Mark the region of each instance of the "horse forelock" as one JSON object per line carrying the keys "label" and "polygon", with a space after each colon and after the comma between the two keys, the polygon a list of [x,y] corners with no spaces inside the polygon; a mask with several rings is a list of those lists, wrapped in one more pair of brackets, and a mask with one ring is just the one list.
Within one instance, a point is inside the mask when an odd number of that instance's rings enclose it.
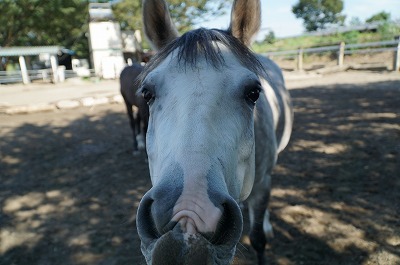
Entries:
{"label": "horse forelock", "polygon": [[215,29],[209,29],[201,28],[187,32],[167,45],[156,54],[149,62],[146,66],[139,79],[143,81],[147,75],[163,62],[173,51],[177,50],[177,64],[184,70],[190,68],[195,69],[199,58],[204,58],[206,62],[216,69],[226,66],[222,51],[219,46],[214,44],[219,43],[228,48],[234,55],[238,59],[241,64],[253,72],[259,75],[266,75],[265,71],[262,65],[250,49],[241,42],[226,31]]}

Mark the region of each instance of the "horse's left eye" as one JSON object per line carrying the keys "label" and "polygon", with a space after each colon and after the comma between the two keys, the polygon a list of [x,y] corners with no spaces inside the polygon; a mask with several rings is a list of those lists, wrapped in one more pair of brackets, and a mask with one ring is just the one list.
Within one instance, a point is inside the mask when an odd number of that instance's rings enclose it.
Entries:
{"label": "horse's left eye", "polygon": [[255,87],[253,88],[247,92],[246,97],[248,100],[254,104],[255,104],[258,99],[260,95],[261,89],[259,87]]}
{"label": "horse's left eye", "polygon": [[154,96],[149,90],[145,89],[142,91],[142,95],[146,102],[148,103],[152,100]]}

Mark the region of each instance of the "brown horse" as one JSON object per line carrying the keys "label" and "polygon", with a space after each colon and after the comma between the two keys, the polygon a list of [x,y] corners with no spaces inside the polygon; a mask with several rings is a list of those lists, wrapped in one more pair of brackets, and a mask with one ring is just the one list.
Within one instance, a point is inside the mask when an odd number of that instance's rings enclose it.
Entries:
{"label": "brown horse", "polygon": [[[125,67],[122,71],[120,75],[120,91],[123,97],[125,103],[128,116],[133,136],[133,154],[135,155],[139,153],[139,149],[145,149],[145,136],[147,132],[148,121],[149,117],[149,109],[147,103],[141,95],[137,95],[138,85],[138,77],[143,70],[143,66],[138,63],[134,63],[133,65]],[[135,114],[133,108],[136,108]]]}

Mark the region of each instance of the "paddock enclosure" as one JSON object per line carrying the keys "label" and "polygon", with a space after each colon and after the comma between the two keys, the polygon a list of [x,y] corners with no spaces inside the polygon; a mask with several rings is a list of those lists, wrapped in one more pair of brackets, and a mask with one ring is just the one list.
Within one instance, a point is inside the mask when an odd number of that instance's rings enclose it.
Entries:
{"label": "paddock enclosure", "polygon": [[[265,249],[270,264],[400,264],[400,77],[398,73],[367,72],[344,72],[314,78],[286,80],[294,104],[295,118],[293,133],[289,146],[280,156],[274,171],[270,207],[275,236]],[[123,104],[110,104],[95,107],[20,115],[0,115],[0,264],[61,264],[99,264],[103,265],[126,264],[145,264],[135,226],[135,214],[140,198],[151,186],[144,154],[135,158],[131,154],[131,134]],[[247,238],[243,238],[237,250],[234,264],[254,264],[255,257]]]}

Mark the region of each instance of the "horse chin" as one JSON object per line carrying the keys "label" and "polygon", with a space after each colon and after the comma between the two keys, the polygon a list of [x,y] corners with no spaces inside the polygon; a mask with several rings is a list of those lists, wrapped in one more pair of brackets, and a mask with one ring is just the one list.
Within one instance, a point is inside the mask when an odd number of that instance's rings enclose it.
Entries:
{"label": "horse chin", "polygon": [[182,233],[181,229],[177,225],[174,229],[163,235],[147,248],[142,243],[142,251],[145,255],[148,264],[157,265],[187,265],[185,264],[195,265],[230,264],[233,258],[235,251],[235,247],[231,247],[224,245],[213,245],[204,237],[200,234]]}

